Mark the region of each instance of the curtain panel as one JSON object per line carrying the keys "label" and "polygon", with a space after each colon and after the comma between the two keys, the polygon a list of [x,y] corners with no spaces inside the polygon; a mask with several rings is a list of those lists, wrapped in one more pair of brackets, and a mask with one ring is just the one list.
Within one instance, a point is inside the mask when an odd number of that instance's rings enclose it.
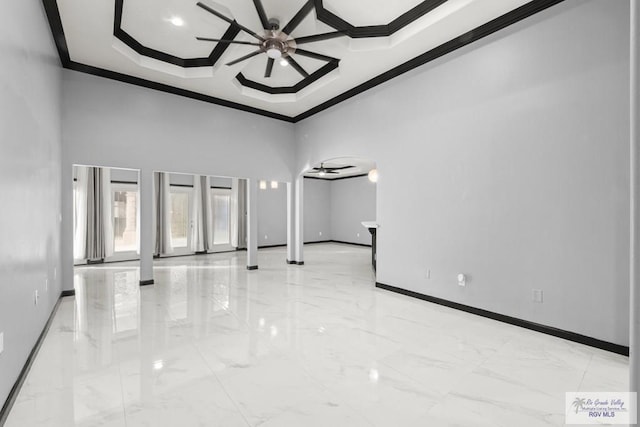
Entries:
{"label": "curtain panel", "polygon": [[154,207],[155,229],[155,249],[154,254],[158,256],[173,254],[173,248],[171,236],[171,208],[170,185],[169,174],[164,172],[154,172]]}

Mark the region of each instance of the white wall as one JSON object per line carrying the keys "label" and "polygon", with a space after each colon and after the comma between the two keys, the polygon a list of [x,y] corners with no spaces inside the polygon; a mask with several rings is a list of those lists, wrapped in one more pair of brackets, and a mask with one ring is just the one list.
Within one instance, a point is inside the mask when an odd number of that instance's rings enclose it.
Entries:
{"label": "white wall", "polygon": [[[60,269],[60,173],[61,133],[60,114],[61,67],[41,2],[29,1],[4,3],[3,11],[9,19],[0,27],[0,55],[2,62],[0,69],[0,183],[4,203],[0,231],[0,333],[4,333],[4,351],[0,356],[0,406],[4,403],[61,292]],[[40,291],[39,305],[34,305],[34,290]]]}
{"label": "white wall", "polygon": [[[299,145],[298,170],[324,159],[348,155],[376,160],[380,174],[377,197],[378,243],[378,281],[384,283],[621,344],[628,344],[629,166],[628,125],[629,61],[629,4],[625,1],[569,0],[300,123],[296,129]],[[533,288],[544,290],[544,304],[532,303]],[[465,288],[457,286],[456,273],[467,273],[469,280]]]}
{"label": "white wall", "polygon": [[267,190],[258,190],[258,246],[286,245],[287,241],[287,199],[286,184],[280,182],[277,189],[271,189],[271,182],[267,182]]}
{"label": "white wall", "polygon": [[138,182],[138,170],[112,168],[110,171],[110,175],[111,181],[118,181],[136,183]]}
{"label": "white wall", "polygon": [[295,154],[293,125],[256,115],[98,77],[66,70],[63,74],[63,194],[62,198],[63,214],[63,270],[66,289],[72,289],[71,232],[72,217],[71,176],[71,164],[83,164],[140,169],[144,171],[160,171],[273,180],[291,182]]}
{"label": "white wall", "polygon": [[194,184],[194,175],[192,174],[180,174],[173,173],[169,174],[169,179],[170,185],[189,186],[193,186]]}
{"label": "white wall", "polygon": [[376,185],[366,177],[358,177],[331,181],[331,232],[332,240],[344,242],[371,245],[371,235],[367,229],[362,226],[361,221],[376,221]]}
{"label": "white wall", "polygon": [[332,208],[331,201],[331,184],[328,180],[314,179],[304,179],[304,234],[303,238],[304,242],[314,242],[331,240],[331,212]]}

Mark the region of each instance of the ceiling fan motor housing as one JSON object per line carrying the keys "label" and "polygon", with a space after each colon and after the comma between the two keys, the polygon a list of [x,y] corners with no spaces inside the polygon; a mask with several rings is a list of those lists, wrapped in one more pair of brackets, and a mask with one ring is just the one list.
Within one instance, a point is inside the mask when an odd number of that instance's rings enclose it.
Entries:
{"label": "ceiling fan motor housing", "polygon": [[276,59],[280,58],[284,54],[288,52],[289,48],[288,44],[284,41],[277,37],[273,37],[267,39],[263,42],[262,47],[267,54],[271,58]]}

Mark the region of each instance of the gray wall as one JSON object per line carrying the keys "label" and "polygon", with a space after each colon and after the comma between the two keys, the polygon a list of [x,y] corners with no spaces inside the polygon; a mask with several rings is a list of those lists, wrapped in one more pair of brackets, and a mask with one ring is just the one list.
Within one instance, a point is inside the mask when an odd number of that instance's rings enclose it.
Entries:
{"label": "gray wall", "polygon": [[72,289],[72,220],[71,165],[79,164],[140,169],[144,171],[158,171],[272,180],[283,182],[291,182],[295,156],[294,128],[291,124],[252,114],[98,77],[65,70],[63,74],[63,124],[62,205],[63,213],[62,236],[63,275],[66,288]]}
{"label": "gray wall", "polygon": [[371,244],[371,236],[368,230],[362,226],[361,221],[376,221],[376,185],[366,177],[353,178],[331,181],[331,232],[332,240],[369,245]]}
{"label": "gray wall", "polygon": [[285,183],[279,183],[278,189],[271,189],[271,182],[267,182],[267,190],[258,190],[258,246],[283,245],[287,244],[287,192]]}
{"label": "gray wall", "polygon": [[304,242],[314,242],[332,240],[351,243],[371,245],[371,236],[367,229],[362,226],[361,221],[376,221],[376,185],[370,182],[366,176],[356,178],[333,180],[304,179]]}
{"label": "gray wall", "polygon": [[[569,0],[302,122],[297,126],[298,171],[321,160],[348,155],[376,160],[380,174],[377,196],[378,244],[378,281],[391,285],[622,344],[628,344],[629,150],[629,3],[625,1]],[[544,303],[532,303],[533,288],[544,290]],[[456,274],[465,273],[470,277],[466,287],[457,286]]]}
{"label": "gray wall", "polygon": [[[3,11],[8,18],[0,28],[0,55],[2,62],[0,69],[0,178],[4,203],[0,231],[0,333],[4,333],[4,351],[0,356],[0,406],[4,403],[60,294],[60,173],[61,133],[60,114],[61,68],[41,2],[29,1],[4,3]],[[40,291],[39,305],[34,305],[34,290]]]}
{"label": "gray wall", "polygon": [[331,212],[332,208],[331,201],[331,184],[328,180],[310,179],[304,179],[304,242],[314,242],[332,240],[331,229]]}

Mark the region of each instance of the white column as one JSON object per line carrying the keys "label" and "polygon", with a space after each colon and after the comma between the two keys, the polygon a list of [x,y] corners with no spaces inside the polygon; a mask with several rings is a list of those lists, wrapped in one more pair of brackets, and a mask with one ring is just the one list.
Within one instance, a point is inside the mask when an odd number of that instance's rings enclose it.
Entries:
{"label": "white column", "polygon": [[294,183],[287,183],[287,251],[287,255],[286,262],[289,264],[295,264],[295,241],[296,243],[295,234],[295,204]]}
{"label": "white column", "polygon": [[298,265],[304,264],[304,255],[303,251],[304,241],[304,177],[301,175],[296,178],[295,185],[295,229],[295,260]]}
{"label": "white column", "polygon": [[638,393],[640,384],[640,251],[640,198],[637,193],[640,189],[640,84],[640,7],[637,0],[631,0],[630,63],[630,73],[631,77],[630,88],[630,107],[631,171],[631,219],[630,302],[630,383],[630,391]]}
{"label": "white column", "polygon": [[258,229],[258,208],[257,204],[258,190],[258,180],[254,179],[249,179],[247,182],[247,261],[247,269],[254,270],[258,268]]}
{"label": "white column", "polygon": [[153,180],[153,170],[141,169],[139,175],[140,219],[139,223],[140,243],[140,285],[146,285],[153,284],[154,279],[153,274],[154,233],[153,232],[154,223],[153,212],[153,193],[154,189]]}

